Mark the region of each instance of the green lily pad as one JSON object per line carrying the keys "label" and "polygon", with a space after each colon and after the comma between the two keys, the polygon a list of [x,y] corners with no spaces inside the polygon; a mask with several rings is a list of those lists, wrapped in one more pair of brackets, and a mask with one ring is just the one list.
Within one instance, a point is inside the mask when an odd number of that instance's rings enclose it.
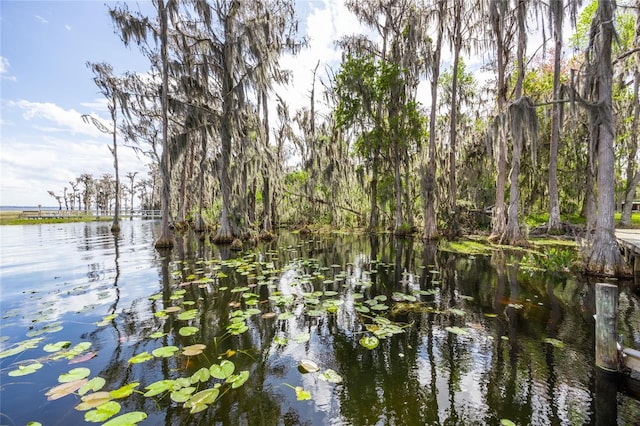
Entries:
{"label": "green lily pad", "polygon": [[160,394],[164,392],[172,389],[174,385],[174,380],[161,380],[151,384],[146,387],[147,391],[144,394],[145,397],[152,397]]}
{"label": "green lily pad", "polygon": [[324,381],[331,383],[341,383],[343,380],[342,376],[341,376],[335,371],[331,369],[327,369],[322,373],[318,375],[318,378]]}
{"label": "green lily pad", "polygon": [[364,347],[370,350],[375,349],[379,344],[379,340],[377,337],[373,336],[364,336],[359,340],[359,344]]}
{"label": "green lily pad", "polygon": [[43,351],[51,353],[57,352],[63,349],[65,349],[71,345],[71,341],[60,341],[52,344],[48,344],[43,347]]}
{"label": "green lily pad", "polygon": [[34,373],[38,370],[44,366],[41,363],[37,362],[34,363],[26,365],[20,365],[19,364],[18,369],[10,371],[8,375],[12,377],[17,377],[26,375]]}
{"label": "green lily pad", "polygon": [[66,383],[75,381],[86,378],[90,375],[90,370],[87,368],[75,368],[66,373],[61,374],[58,378],[58,382],[62,383]]}
{"label": "green lily pad", "polygon": [[141,353],[134,356],[128,360],[128,363],[135,364],[140,363],[153,359],[153,356],[148,353],[147,351]]}
{"label": "green lily pad", "polygon": [[301,401],[302,400],[310,400],[311,398],[311,393],[307,391],[305,391],[302,387],[298,386],[294,388],[296,395],[297,400]]}
{"label": "green lily pad", "polygon": [[274,343],[275,343],[280,346],[284,346],[287,345],[288,341],[288,339],[282,336],[275,336],[273,339]]}
{"label": "green lily pad", "polygon": [[217,387],[215,388],[206,389],[195,394],[186,402],[184,403],[184,407],[189,409],[192,414],[202,411],[208,407],[208,405],[213,403],[217,398],[219,394],[219,390]]}
{"label": "green lily pad", "polygon": [[295,316],[293,313],[289,312],[284,312],[280,314],[279,314],[277,318],[279,320],[287,320],[291,318],[294,318]]}
{"label": "green lily pad", "polygon": [[155,349],[152,352],[153,356],[158,357],[169,357],[173,356],[175,352],[179,350],[179,348],[175,346],[171,345],[170,346],[166,346]]}
{"label": "green lily pad", "polygon": [[168,334],[161,331],[157,331],[157,332],[152,333],[149,337],[153,339],[161,338],[167,335]]}
{"label": "green lily pad", "polygon": [[180,313],[177,317],[178,320],[186,320],[184,321],[190,320],[196,318],[198,314],[198,310],[196,309],[190,309],[192,310],[187,310]]}
{"label": "green lily pad", "polygon": [[189,379],[191,384],[194,384],[200,382],[204,383],[209,380],[211,376],[210,371],[208,368],[202,367],[192,375]]}
{"label": "green lily pad", "polygon": [[171,400],[178,403],[183,403],[187,401],[191,398],[191,396],[196,389],[196,387],[195,387],[189,386],[191,387],[180,388],[182,389],[172,391],[170,395]]}
{"label": "green lily pad", "polygon": [[184,337],[191,336],[197,333],[200,330],[196,327],[192,326],[184,326],[186,327],[181,327],[179,330],[179,334]]}
{"label": "green lily pad", "polygon": [[516,425],[513,421],[506,419],[501,419],[500,424],[503,426],[516,426]]}
{"label": "green lily pad", "polygon": [[227,384],[231,384],[232,389],[235,389],[241,386],[246,382],[249,377],[249,371],[244,370],[246,371],[243,371],[238,374],[231,375],[231,376],[227,378],[226,382]]}
{"label": "green lily pad", "polygon": [[134,411],[118,416],[103,424],[102,426],[128,426],[135,425],[140,422],[147,418],[147,414],[143,412],[138,411]]}
{"label": "green lily pad", "polygon": [[451,308],[447,310],[457,316],[462,316],[466,315],[466,312],[462,310],[454,308]]}
{"label": "green lily pad", "polygon": [[78,395],[85,395],[88,391],[96,392],[102,389],[106,383],[105,379],[101,377],[94,377],[82,386],[78,391]]}
{"label": "green lily pad", "polygon": [[93,410],[86,412],[84,417],[85,421],[90,422],[99,423],[104,422],[110,418],[117,414],[121,411],[121,405],[117,402],[113,401],[109,401],[97,407]]}
{"label": "green lily pad", "polygon": [[117,314],[112,314],[110,315],[104,316],[101,321],[97,322],[96,325],[102,327],[100,326],[105,326],[110,324],[117,316]]}
{"label": "green lily pad", "polygon": [[117,399],[121,398],[125,398],[131,395],[136,387],[138,387],[140,383],[136,382],[134,382],[123,386],[115,390],[113,390],[109,392],[112,397]]}
{"label": "green lily pad", "polygon": [[235,365],[231,361],[227,360],[223,360],[220,364],[215,364],[211,365],[210,370],[211,376],[218,379],[226,379],[233,374],[235,369]]}

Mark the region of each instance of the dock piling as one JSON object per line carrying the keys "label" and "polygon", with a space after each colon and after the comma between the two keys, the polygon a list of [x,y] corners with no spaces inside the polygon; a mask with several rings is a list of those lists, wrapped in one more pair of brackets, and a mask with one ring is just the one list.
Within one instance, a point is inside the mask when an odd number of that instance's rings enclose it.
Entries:
{"label": "dock piling", "polygon": [[618,299],[618,288],[616,285],[604,283],[596,283],[596,328],[595,332],[596,336],[596,365],[600,368],[609,371],[618,371],[619,359],[617,344],[617,321]]}

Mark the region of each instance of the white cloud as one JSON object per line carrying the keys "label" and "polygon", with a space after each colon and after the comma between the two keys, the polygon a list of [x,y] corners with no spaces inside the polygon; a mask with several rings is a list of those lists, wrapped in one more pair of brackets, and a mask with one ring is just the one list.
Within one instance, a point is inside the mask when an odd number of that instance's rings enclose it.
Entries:
{"label": "white cloud", "polygon": [[16,81],[16,77],[10,74],[10,63],[8,59],[6,57],[0,56],[0,78],[7,80],[14,81]]}
{"label": "white cloud", "polygon": [[65,26],[65,30],[66,29],[69,31],[71,31],[72,27],[68,24],[66,24]]}
{"label": "white cloud", "polygon": [[16,102],[10,100],[7,105],[17,107],[23,111],[22,117],[28,121],[35,121],[37,127],[39,125],[38,121],[42,120],[53,123],[55,127],[47,126],[40,126],[41,128],[50,131],[70,131],[74,136],[78,134],[95,137],[104,136],[93,124],[85,123],[82,118],[82,114],[74,109],[66,110],[57,105],[47,102],[43,103],[24,100],[20,100]]}
{"label": "white cloud", "polygon": [[47,20],[41,16],[39,15],[35,15],[35,18],[41,22],[43,24],[47,24],[48,22],[48,20]]}

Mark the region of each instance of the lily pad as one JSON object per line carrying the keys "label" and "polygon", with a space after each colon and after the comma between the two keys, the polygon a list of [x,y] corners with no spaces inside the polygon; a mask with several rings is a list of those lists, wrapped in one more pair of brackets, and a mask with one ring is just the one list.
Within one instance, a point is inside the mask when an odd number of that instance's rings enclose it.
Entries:
{"label": "lily pad", "polygon": [[187,387],[172,391],[170,395],[171,400],[178,403],[183,403],[189,400],[191,396],[196,389],[196,387],[195,387],[189,386],[191,387]]}
{"label": "lily pad", "polygon": [[71,341],[60,341],[52,344],[48,344],[43,347],[43,351],[51,353],[57,352],[63,349],[65,349],[71,345]]}
{"label": "lily pad", "polygon": [[182,336],[186,337],[191,336],[197,333],[200,330],[196,327],[192,326],[187,326],[185,327],[181,327],[179,330],[179,334]]}
{"label": "lily pad", "polygon": [[155,339],[163,337],[167,335],[168,334],[161,331],[157,331],[157,332],[152,333],[149,337],[153,339]]}
{"label": "lily pad", "polygon": [[314,361],[306,359],[304,359],[299,362],[299,370],[303,373],[313,373],[319,371],[319,367],[318,366]]}
{"label": "lily pad", "polygon": [[311,337],[310,333],[304,332],[306,333],[301,333],[293,337],[292,340],[296,342],[297,343],[305,343],[309,341]]}
{"label": "lily pad", "polygon": [[26,365],[18,365],[18,369],[10,371],[8,375],[12,377],[17,377],[26,375],[34,373],[38,370],[44,366],[40,363],[37,362]]}
{"label": "lily pad", "polygon": [[103,424],[102,426],[128,426],[135,425],[140,422],[147,418],[147,414],[143,412],[138,411],[134,411],[118,416]]}
{"label": "lily pad", "polygon": [[63,383],[67,383],[75,381],[86,378],[90,375],[90,370],[87,368],[75,368],[66,373],[61,374],[58,378],[58,382]]}
{"label": "lily pad", "polygon": [[184,311],[180,313],[177,317],[178,320],[190,320],[195,318],[198,314],[198,310],[196,309],[192,309],[190,310]]}
{"label": "lily pad", "polygon": [[241,386],[246,382],[249,377],[249,371],[244,370],[246,371],[243,371],[238,374],[231,375],[226,381],[227,384],[231,384],[232,389],[235,389]]}
{"label": "lily pad", "polygon": [[342,376],[341,376],[335,371],[331,369],[327,369],[322,373],[318,375],[318,378],[324,381],[331,383],[341,383],[343,380]]}
{"label": "lily pad", "polygon": [[466,330],[456,326],[449,326],[444,329],[450,333],[460,335],[466,335],[469,333]]}
{"label": "lily pad", "polygon": [[89,381],[86,379],[77,380],[59,385],[52,388],[44,394],[49,401],[56,400],[70,394],[74,392],[80,388]]}
{"label": "lily pad", "polygon": [[235,369],[235,365],[231,361],[227,360],[223,360],[220,364],[215,364],[211,365],[210,370],[211,376],[218,379],[226,379],[233,373]]}
{"label": "lily pad", "polygon": [[112,397],[117,399],[121,398],[125,398],[131,395],[136,387],[138,387],[140,383],[136,382],[134,382],[123,386],[115,390],[113,390],[109,392]]}
{"label": "lily pad", "polygon": [[190,383],[193,384],[200,382],[204,383],[209,380],[211,376],[210,371],[208,368],[202,367],[204,368],[201,368],[192,375],[189,379]]}
{"label": "lily pad", "polygon": [[207,408],[209,404],[213,403],[217,398],[219,394],[219,390],[217,387],[215,388],[206,389],[195,394],[186,402],[185,401],[184,407],[189,409],[192,414],[202,411]]}
{"label": "lily pad", "polygon": [[84,411],[92,409],[100,406],[112,400],[113,396],[109,392],[103,391],[105,392],[97,392],[86,395],[82,397],[82,402],[74,407],[77,411]]}
{"label": "lily pad", "polygon": [[153,359],[153,356],[148,353],[147,351],[141,353],[134,356],[128,360],[128,363],[135,364],[140,363]]}
{"label": "lily pad", "polygon": [[280,314],[279,314],[277,319],[280,320],[287,320],[295,317],[295,315],[293,313],[289,312],[284,312]]}
{"label": "lily pad", "polygon": [[307,391],[305,391],[302,387],[298,386],[294,388],[296,395],[297,400],[310,400],[311,398],[311,393]]}
{"label": "lily pad", "polygon": [[379,340],[377,337],[373,336],[364,336],[359,340],[359,344],[364,347],[370,350],[375,349],[379,344]]}
{"label": "lily pad", "polygon": [[78,391],[78,395],[85,395],[88,391],[96,392],[102,389],[106,383],[104,378],[98,376],[93,378],[83,385]]}
{"label": "lily pad", "polygon": [[114,401],[109,401],[97,407],[93,410],[86,412],[84,417],[85,421],[89,422],[100,423],[105,421],[117,414],[121,411],[121,407],[119,403]]}
{"label": "lily pad", "polygon": [[174,380],[161,380],[151,384],[146,387],[147,391],[144,394],[145,397],[152,397],[160,394],[164,392],[172,389],[174,385]]}
{"label": "lily pad", "polygon": [[196,344],[188,346],[187,346],[183,348],[183,350],[182,354],[186,356],[194,356],[198,355],[202,353],[206,347],[206,345],[202,344]]}
{"label": "lily pad", "polygon": [[158,348],[152,351],[153,356],[158,357],[169,357],[173,356],[174,353],[179,350],[179,348],[175,346],[169,345],[171,346],[166,346]]}

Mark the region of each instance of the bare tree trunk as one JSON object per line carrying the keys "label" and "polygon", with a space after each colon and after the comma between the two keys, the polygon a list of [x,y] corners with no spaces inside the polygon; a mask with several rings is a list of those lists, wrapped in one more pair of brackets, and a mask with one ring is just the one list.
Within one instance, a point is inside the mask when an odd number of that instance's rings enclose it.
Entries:
{"label": "bare tree trunk", "polygon": [[[559,203],[557,171],[557,163],[558,149],[560,134],[560,106],[559,102],[560,96],[560,76],[562,45],[562,16],[551,15],[554,20],[554,39],[555,43],[554,62],[553,97],[554,102],[552,108],[552,123],[549,160],[549,212],[548,233],[553,234],[561,233],[562,228]],[[563,14],[563,0],[555,0],[559,9],[557,13]]]}
{"label": "bare tree trunk", "polygon": [[117,114],[116,110],[117,104],[116,105],[115,87],[112,96],[112,107],[111,114],[113,123],[113,127],[112,131],[113,135],[113,146],[111,150],[114,159],[115,179],[115,203],[113,219],[111,230],[114,234],[120,231],[119,219],[120,201],[120,189],[119,172],[117,152]]}
{"label": "bare tree trunk", "polygon": [[595,22],[599,23],[598,38],[596,42],[597,54],[592,60],[597,60],[596,70],[597,74],[599,118],[598,161],[597,177],[598,187],[598,211],[595,234],[586,265],[586,271],[591,274],[610,276],[627,275],[631,272],[623,259],[619,249],[615,235],[614,216],[615,207],[614,196],[615,185],[614,178],[614,126],[612,106],[612,78],[613,74],[611,56],[613,36],[614,32],[613,23],[613,2],[609,0],[599,0]]}
{"label": "bare tree trunk", "polygon": [[[519,225],[519,215],[520,193],[519,184],[521,155],[526,136],[523,134],[513,134],[512,141],[512,153],[510,177],[510,197],[509,201],[507,225],[502,240],[508,244],[513,245],[528,245]],[[523,93],[523,86],[525,70],[525,61],[524,57],[526,45],[526,28],[525,21],[526,9],[525,0],[518,0],[517,5],[517,22],[518,34],[517,57],[517,77],[514,94],[517,102],[522,101]]]}
{"label": "bare tree trunk", "polygon": [[507,104],[506,93],[507,89],[505,79],[505,53],[503,33],[505,30],[504,25],[504,18],[502,17],[498,8],[497,0],[490,1],[490,13],[492,30],[496,43],[497,75],[497,105],[498,115],[497,119],[498,133],[497,156],[496,166],[497,170],[496,183],[496,195],[495,204],[493,212],[491,240],[500,239],[506,230],[505,201],[506,168],[507,131],[506,108]]}
{"label": "bare tree trunk", "polygon": [[[233,47],[229,41],[224,46],[222,69],[222,85],[223,111],[221,119],[221,131],[220,135],[221,143],[221,152],[220,179],[222,198],[222,208],[220,222],[220,226],[214,239],[215,243],[230,243],[234,238],[230,220],[231,194],[231,183],[229,171],[230,167],[231,147],[231,135],[233,99],[232,63],[231,65]],[[228,15],[225,21],[225,40],[233,40],[231,26],[232,16]]]}
{"label": "bare tree trunk", "polygon": [[[437,196],[436,192],[437,188],[436,181],[436,133],[437,103],[438,83],[440,72],[441,52],[444,27],[444,23],[440,22],[437,26],[438,30],[434,47],[432,63],[430,89],[431,87],[431,103],[429,123],[429,136],[428,159],[427,164],[422,167],[422,176],[421,180],[423,200],[424,218],[423,240],[433,240],[438,238],[438,233],[437,220],[435,206]],[[438,18],[441,22],[444,18],[445,10],[444,12],[445,2],[439,4]]]}
{"label": "bare tree trunk", "polygon": [[456,166],[457,121],[458,105],[458,72],[460,52],[462,47],[461,22],[461,5],[460,1],[455,1],[454,25],[454,47],[453,76],[451,86],[450,130],[449,164],[450,168],[449,173],[449,194],[448,199],[450,212],[455,212],[457,199]]}
{"label": "bare tree trunk", "polygon": [[372,175],[370,187],[370,207],[369,230],[374,231],[378,228],[379,224],[379,214],[377,202],[378,175],[379,159],[379,153],[376,151],[374,154],[372,164]]}
{"label": "bare tree trunk", "polygon": [[171,235],[169,226],[170,206],[170,182],[171,178],[170,174],[169,153],[168,126],[168,61],[167,42],[168,24],[168,18],[164,0],[157,0],[157,4],[160,23],[161,58],[162,62],[162,91],[161,95],[162,125],[162,151],[160,164],[161,182],[161,208],[162,210],[160,235],[155,243],[155,248],[169,248],[173,246],[173,241]]}

